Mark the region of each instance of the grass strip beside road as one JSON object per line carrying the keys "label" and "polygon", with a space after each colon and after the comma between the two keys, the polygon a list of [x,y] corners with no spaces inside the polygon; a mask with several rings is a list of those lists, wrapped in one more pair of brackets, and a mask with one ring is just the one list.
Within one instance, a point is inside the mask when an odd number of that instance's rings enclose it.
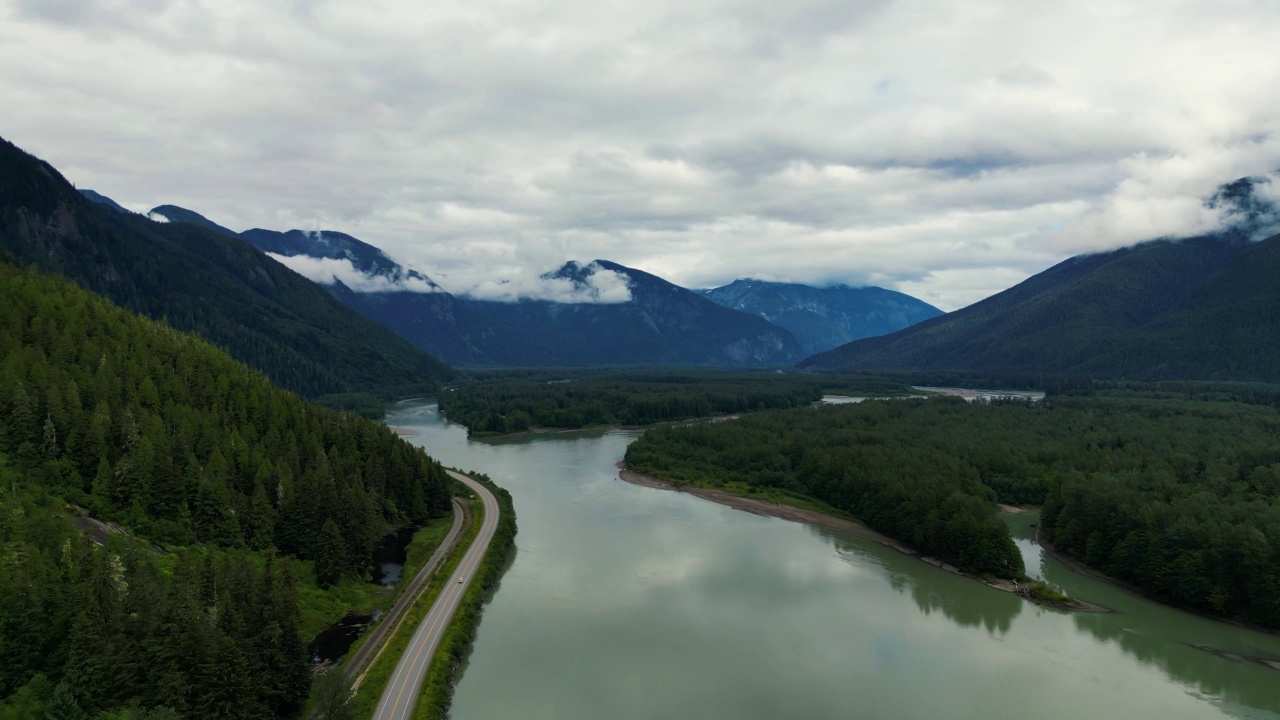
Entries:
{"label": "grass strip beside road", "polygon": [[[394,613],[394,606],[405,592],[411,592],[414,579],[440,545],[450,533],[452,523],[435,522],[417,531],[406,549],[406,561],[394,596],[384,609],[389,613]],[[360,656],[360,652],[367,643],[372,641],[376,634],[376,624],[374,629],[364,632],[348,650],[342,659],[343,668],[350,676],[354,677],[350,663]],[[391,617],[384,616],[379,622],[393,621]],[[362,668],[355,668],[357,673]]]}
{"label": "grass strip beside road", "polygon": [[434,604],[446,581],[452,577],[460,561],[478,533],[483,520],[483,503],[477,499],[466,499],[465,504],[469,511],[470,519],[453,550],[433,575],[429,584],[401,621],[400,625],[387,641],[377,658],[366,671],[360,686],[351,701],[352,717],[367,718],[372,716],[388,681],[411,639],[414,631]]}
{"label": "grass strip beside road", "polygon": [[413,716],[414,720],[444,720],[448,713],[457,676],[475,638],[483,606],[492,595],[514,552],[517,528],[515,511],[510,494],[481,474],[466,473],[471,477],[486,486],[496,497],[500,510],[498,527],[473,581],[469,586],[432,660]]}

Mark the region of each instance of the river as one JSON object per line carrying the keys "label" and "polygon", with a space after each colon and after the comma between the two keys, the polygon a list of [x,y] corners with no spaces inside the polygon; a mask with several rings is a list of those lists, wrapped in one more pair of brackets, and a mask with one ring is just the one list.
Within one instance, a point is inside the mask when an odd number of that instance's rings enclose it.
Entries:
{"label": "river", "polygon": [[1280,637],[1259,634],[1164,607],[1064,568],[1029,541],[1030,514],[1008,518],[1032,570],[1086,600],[1117,609],[1115,614],[1072,615],[1044,609],[861,539],[741,512],[683,494],[634,486],[616,479],[615,465],[638,432],[547,434],[480,442],[467,440],[464,428],[440,419],[433,404],[394,408],[386,422],[418,432],[406,438],[448,465],[485,472],[512,493],[520,522],[515,558],[482,618],[472,655],[457,686],[451,718],[462,720],[516,717],[564,720],[846,718],[897,720],[1123,718],[1280,720],[1280,671],[1196,649],[1200,644],[1240,655],[1280,658]]}

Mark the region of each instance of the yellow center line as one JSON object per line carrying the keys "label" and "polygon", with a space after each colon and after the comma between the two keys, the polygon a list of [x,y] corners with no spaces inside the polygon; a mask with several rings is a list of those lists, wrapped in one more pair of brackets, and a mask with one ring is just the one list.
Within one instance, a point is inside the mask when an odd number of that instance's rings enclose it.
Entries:
{"label": "yellow center line", "polygon": [[[411,663],[405,668],[408,673],[412,674],[412,670],[418,663],[424,650],[430,644],[424,641],[430,637],[436,626],[445,615],[445,604],[439,605],[441,611],[433,621]],[[402,682],[393,704],[390,709],[390,716],[394,718],[408,683]],[[446,590],[436,602],[440,604],[448,592],[453,591],[454,596],[461,592],[456,588],[450,587],[450,585],[463,585],[464,583],[446,584]],[[465,555],[462,563],[465,574],[473,571],[476,564],[475,558],[470,558],[472,568],[465,569],[468,559]],[[467,555],[473,555],[477,547],[473,539],[473,544]],[[488,525],[488,517],[490,513],[486,512],[486,522],[482,523],[482,531],[484,525]],[[489,509],[486,502],[486,511]]]}

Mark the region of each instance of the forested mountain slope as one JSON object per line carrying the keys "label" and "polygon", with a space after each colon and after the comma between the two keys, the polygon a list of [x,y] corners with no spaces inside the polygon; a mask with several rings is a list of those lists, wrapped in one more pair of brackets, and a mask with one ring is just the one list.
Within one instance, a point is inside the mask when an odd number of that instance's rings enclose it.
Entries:
{"label": "forested mountain slope", "polygon": [[816,287],[795,283],[770,282],[753,279],[739,279],[730,284],[701,292],[706,297],[724,306],[757,315],[791,332],[801,343],[805,354],[815,354],[857,339],[887,334],[942,314],[941,310],[906,294],[877,287],[851,287],[844,285]]}
{"label": "forested mountain slope", "polygon": [[345,308],[315,284],[290,271],[239,239],[184,222],[160,223],[87,200],[49,165],[0,139],[0,247],[20,263],[65,276],[127,308],[155,318],[163,318],[176,328],[198,333],[238,359],[260,369],[281,386],[308,395],[401,386],[432,387],[454,376],[453,371],[382,327]]}
{"label": "forested mountain slope", "polygon": [[546,300],[488,301],[450,294],[421,272],[400,265],[376,247],[344,233],[329,230],[280,232],[256,228],[237,234],[189,209],[163,204],[152,211],[177,223],[190,223],[242,238],[264,252],[286,257],[302,257],[350,263],[343,278],[330,277],[322,281],[329,292],[348,307],[386,327],[414,345],[451,364],[474,367],[554,367],[612,365],[712,365],[729,366],[789,364],[805,354],[790,332],[759,317],[721,306],[651,274],[606,261],[581,264],[571,261],[542,279],[570,282],[586,287],[591,274],[603,269],[624,276],[633,296],[626,302],[550,301]]}
{"label": "forested mountain slope", "polygon": [[1274,332],[1276,319],[1265,314],[1267,292],[1251,274],[1280,273],[1274,248],[1280,238],[1254,244],[1237,232],[1175,241],[1156,241],[1107,253],[1071,258],[987,300],[886,336],[860,340],[804,360],[801,367],[838,369],[871,368],[1047,373],[1084,373],[1111,376],[1280,380],[1280,365],[1255,356],[1253,360],[1233,360],[1233,348],[1214,343],[1211,339]]}
{"label": "forested mountain slope", "polygon": [[[805,354],[792,333],[757,316],[724,307],[653,275],[604,260],[583,264],[570,262],[543,278],[580,283],[601,269],[622,274],[632,293],[629,302],[556,302],[544,300],[491,301],[451,295],[422,273],[399,265],[375,247],[343,233],[251,229],[239,235],[263,251],[282,255],[350,261],[353,270],[365,276],[361,287],[335,279],[324,286],[345,305],[383,325],[423,350],[454,364],[468,366],[716,365],[729,366],[789,364]],[[176,220],[220,227],[195,212],[172,206],[158,206],[154,211]]]}
{"label": "forested mountain slope", "polygon": [[1223,379],[1277,382],[1280,378],[1280,235],[1250,246],[1171,309],[1136,331],[1117,340],[1110,351],[1081,366],[1084,371],[1099,372],[1116,368],[1129,375],[1153,374],[1177,378]]}
{"label": "forested mountain slope", "polygon": [[[306,696],[308,664],[299,635],[295,575],[262,559],[276,552],[310,561],[320,586],[366,571],[375,541],[388,527],[448,513],[447,477],[439,464],[377,423],[310,404],[198,338],[128,312],[61,279],[0,263],[0,469],[6,490],[0,509],[0,697],[90,713],[134,703],[169,706],[192,718],[292,717]],[[97,518],[118,522],[143,538],[167,544],[176,553],[158,559],[150,546],[115,536],[100,550],[73,528],[66,502],[85,507]]]}
{"label": "forested mountain slope", "polygon": [[[565,303],[545,301],[504,302],[467,300],[468,306],[500,327],[518,328],[522,344],[507,349],[510,359],[503,363],[549,366],[584,365],[704,365],[737,366],[789,364],[804,353],[791,333],[757,316],[727,308],[654,275],[603,259],[586,264],[568,263],[546,277],[583,283],[586,275],[603,270],[621,275],[627,282],[631,299],[624,303]],[[521,364],[511,360],[522,356],[530,359]]]}

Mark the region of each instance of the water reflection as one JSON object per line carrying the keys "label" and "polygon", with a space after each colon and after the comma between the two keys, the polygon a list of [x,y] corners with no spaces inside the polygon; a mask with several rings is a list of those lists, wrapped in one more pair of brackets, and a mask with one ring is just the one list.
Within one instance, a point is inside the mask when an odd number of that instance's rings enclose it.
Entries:
{"label": "water reflection", "polygon": [[371,571],[371,582],[385,586],[391,586],[399,583],[407,557],[407,550],[419,525],[410,525],[399,528],[380,539],[375,546],[373,555]]}
{"label": "water reflection", "polygon": [[1024,606],[1023,601],[1011,594],[988,588],[962,587],[976,582],[926,565],[918,560],[891,549],[822,528],[812,528],[813,532],[831,542],[840,556],[856,563],[872,563],[884,569],[891,587],[899,593],[909,594],[923,615],[939,613],[962,627],[982,627],[993,636],[1007,634]]}
{"label": "water reflection", "polygon": [[[1280,658],[1280,638],[1250,631],[1155,603],[1131,592],[1100,580],[1080,575],[1034,545],[1039,555],[1038,563],[1045,580],[1062,588],[1070,595],[1114,609],[1113,613],[1072,615],[1077,629],[1101,642],[1115,646],[1143,663],[1160,669],[1170,677],[1204,695],[1219,698],[1227,703],[1225,710],[1236,704],[1280,714],[1280,671],[1248,662],[1249,657]],[[1034,543],[1038,512],[1003,516],[1013,536],[1023,542]],[[1258,717],[1254,715],[1239,715],[1239,708],[1232,712],[1242,717]]]}
{"label": "water reflection", "polygon": [[[1223,716],[1276,718],[1264,696],[1279,674],[1215,657],[1188,646],[1208,636],[1174,621],[1138,626],[1132,617],[1153,615],[1149,602],[1106,616],[1075,616],[1038,607],[858,538],[743,513],[680,494],[628,485],[616,479],[614,466],[635,433],[582,433],[468,442],[462,429],[438,421],[432,411],[415,410],[416,421],[398,413],[394,421],[420,431],[413,440],[448,464],[483,470],[512,492],[519,515],[518,556],[486,612],[450,715],[461,720],[497,717],[630,720],[664,717],[710,720],[753,718],[1008,718],[1145,718],[1197,720]],[[1072,586],[1067,591],[1090,600],[1092,590]],[[1229,665],[1243,670],[1206,669],[1198,663]]]}

